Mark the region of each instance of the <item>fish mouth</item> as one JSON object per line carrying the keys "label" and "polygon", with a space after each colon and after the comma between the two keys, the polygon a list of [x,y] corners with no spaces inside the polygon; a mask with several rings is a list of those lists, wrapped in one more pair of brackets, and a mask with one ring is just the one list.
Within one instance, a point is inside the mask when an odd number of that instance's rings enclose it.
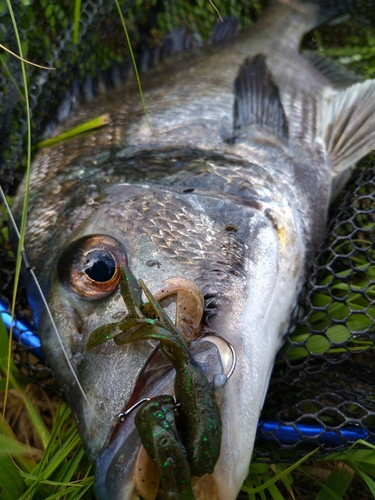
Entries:
{"label": "fish mouth", "polygon": [[[135,500],[140,497],[146,500],[153,500],[157,497],[159,481],[157,470],[143,448],[134,421],[138,408],[143,400],[162,395],[174,395],[174,387],[175,371],[172,365],[165,357],[160,349],[156,349],[147,363],[137,381],[133,393],[124,410],[119,421],[114,427],[109,443],[95,461],[95,494],[98,500],[110,498],[114,500]],[[210,334],[198,341],[192,342],[190,350],[193,358],[203,370],[210,384],[214,379],[232,371],[234,362],[233,349],[223,338]],[[192,476],[191,487],[195,500],[220,500],[226,498],[218,493],[220,482],[215,469],[214,474],[206,474],[200,478]],[[219,407],[230,381],[229,381],[215,393]],[[153,472],[144,474],[145,468],[149,471],[150,463]],[[178,495],[172,498],[185,498]]]}

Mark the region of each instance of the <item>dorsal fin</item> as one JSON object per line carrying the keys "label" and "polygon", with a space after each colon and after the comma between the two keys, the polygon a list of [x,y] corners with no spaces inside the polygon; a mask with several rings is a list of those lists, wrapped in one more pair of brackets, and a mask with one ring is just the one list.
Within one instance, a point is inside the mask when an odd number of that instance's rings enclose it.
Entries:
{"label": "dorsal fin", "polygon": [[212,32],[209,39],[209,43],[215,43],[222,40],[232,37],[238,34],[241,28],[241,25],[238,19],[232,16],[228,16],[223,19],[217,19]]}
{"label": "dorsal fin", "polygon": [[263,54],[259,54],[251,58],[246,59],[240,69],[239,74],[235,81],[234,88],[235,95],[234,110],[234,122],[233,139],[235,143],[238,139],[246,137],[246,131],[252,124],[267,130],[276,136],[280,138],[282,142],[286,143],[288,138],[288,126],[283,107],[280,99],[278,87],[274,81],[272,75],[267,66],[266,62],[266,58]]}
{"label": "dorsal fin", "polygon": [[307,60],[322,74],[330,81],[334,88],[343,89],[353,84],[360,82],[362,78],[354,72],[344,67],[334,60],[328,58],[314,52],[307,52],[301,55],[302,57]]}

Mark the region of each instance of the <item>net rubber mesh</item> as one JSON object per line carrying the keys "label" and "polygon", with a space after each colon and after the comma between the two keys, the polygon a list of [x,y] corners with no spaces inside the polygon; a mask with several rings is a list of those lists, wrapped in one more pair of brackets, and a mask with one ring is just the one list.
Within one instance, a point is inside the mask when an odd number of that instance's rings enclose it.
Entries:
{"label": "net rubber mesh", "polygon": [[[369,164],[356,172],[351,184],[328,228],[327,233],[314,262],[312,273],[301,295],[291,323],[290,331],[278,356],[271,381],[262,417],[265,421],[274,419],[274,425],[266,427],[264,434],[259,434],[256,449],[258,457],[267,457],[273,453],[273,458],[287,459],[297,452],[302,455],[308,450],[324,444],[317,456],[328,455],[332,450],[347,448],[358,439],[375,440],[375,279],[375,163],[373,159]],[[289,437],[285,435],[289,427]]]}
{"label": "net rubber mesh", "polygon": [[[274,462],[293,459],[320,445],[320,456],[349,446],[359,437],[375,441],[375,208],[375,161],[368,158],[355,172],[346,193],[332,211],[326,237],[315,260],[311,276],[303,291],[282,350],[278,356],[261,420],[262,425],[255,446],[255,459]],[[36,63],[57,69],[49,72],[31,66],[27,66],[32,124],[33,146],[53,129],[54,124],[96,94],[109,91],[121,81],[133,77],[127,45],[115,5],[107,0],[82,1],[77,46],[74,42],[74,3],[36,0],[29,3],[18,1],[12,3],[26,58]],[[121,3],[140,72],[170,55],[208,41],[218,15],[210,5],[199,2],[150,0]],[[13,56],[2,50],[0,70],[0,170],[1,184],[11,200],[25,167],[27,127],[20,64]],[[339,24],[326,26],[306,36],[303,48],[335,57],[365,78],[375,77],[375,29],[350,21]],[[58,391],[50,369],[21,342],[14,342],[14,358],[21,371],[34,380]],[[14,258],[11,253],[7,236],[5,207],[0,206],[0,296],[6,301],[10,299],[13,288]],[[234,16],[245,28],[255,20],[259,6],[245,2],[229,2],[216,0],[215,5],[222,16]],[[14,30],[6,6],[0,6],[0,43],[18,54]],[[234,20],[215,32],[215,38],[226,37],[236,32],[239,26]],[[18,313],[31,321],[31,316],[22,288],[18,297]],[[374,15],[370,5],[367,13]]]}

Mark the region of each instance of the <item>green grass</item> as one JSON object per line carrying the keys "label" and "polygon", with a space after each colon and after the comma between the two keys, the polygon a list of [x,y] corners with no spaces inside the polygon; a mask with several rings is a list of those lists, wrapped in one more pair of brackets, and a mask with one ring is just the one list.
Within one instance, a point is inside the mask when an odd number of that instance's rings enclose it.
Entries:
{"label": "green grass", "polygon": [[[92,497],[93,472],[83,449],[82,444],[70,411],[67,405],[61,401],[54,407],[54,421],[51,428],[47,428],[41,416],[37,405],[28,396],[27,387],[31,382],[21,375],[12,360],[8,358],[9,338],[4,325],[0,321],[0,371],[7,374],[7,379],[11,390],[8,400],[7,415],[14,415],[13,401],[18,401],[18,419],[20,409],[27,414],[26,424],[35,436],[36,445],[32,446],[20,443],[8,422],[4,417],[4,404],[0,421],[0,500],[13,500],[65,498],[75,499]],[[0,389],[5,390],[5,384],[1,384]],[[3,377],[0,382],[5,382]]]}
{"label": "green grass", "polygon": [[[0,421],[0,500],[65,498],[70,500],[82,498],[88,499],[93,498],[93,468],[85,454],[70,411],[65,403],[51,400],[51,411],[52,419],[43,417],[37,400],[29,397],[29,381],[19,373],[10,356],[11,348],[5,328],[0,321],[0,369],[4,376],[0,381],[0,390],[6,393],[8,407],[6,414],[12,422],[12,426],[3,417]],[[247,493],[249,500],[268,499],[278,500],[299,498],[300,485],[307,481],[310,486],[303,499],[330,500],[344,499],[354,481],[361,480],[361,494],[369,494],[375,498],[375,448],[365,443],[357,443],[363,447],[358,450],[355,445],[343,452],[334,454],[306,466],[306,460],[314,458],[314,452],[293,464],[268,464],[252,463],[242,490]],[[324,328],[330,316],[345,317],[348,308],[357,310],[355,330],[364,330],[368,325],[369,319],[364,310],[374,319],[375,311],[363,302],[363,296],[352,287],[349,295],[346,283],[333,282],[329,292],[333,295],[341,294],[346,297],[345,302],[331,302],[327,313],[318,312],[310,318],[312,325]],[[341,353],[341,344],[348,344],[350,323],[346,327],[340,325],[328,329],[325,337],[310,334],[303,329],[297,330],[293,338],[294,342],[306,342],[309,352],[320,353],[330,350]],[[368,43],[369,50],[359,46],[352,47],[350,51],[346,48],[332,49],[331,54],[340,58],[343,63],[348,63],[369,60],[374,57],[373,44]],[[196,9],[190,16],[191,30],[202,31],[210,26],[216,14],[209,5],[210,15],[201,21],[197,9],[205,8],[204,2],[198,2]],[[13,431],[22,415],[33,436],[27,444],[22,443]],[[351,340],[348,347],[354,351],[374,347],[366,340],[356,337]],[[165,31],[182,13],[172,4],[169,14],[169,19],[165,18]],[[79,42],[79,20],[80,4],[75,3],[74,43]],[[56,25],[66,26],[67,21],[61,10],[55,9],[51,18]],[[288,358],[292,360],[307,356],[306,349],[295,347],[288,352]],[[331,296],[328,292],[319,294],[314,298],[316,305],[326,305]],[[30,135],[31,127],[29,123],[27,164],[29,168],[31,155]],[[24,90],[28,83],[24,64],[20,62],[24,76]],[[21,266],[20,252],[17,256],[17,275]],[[375,268],[367,268],[368,275],[374,278]],[[375,297],[375,287],[369,289],[370,297]],[[0,238],[7,239],[3,226]],[[369,41],[373,40],[373,33],[368,32]],[[357,289],[362,289],[362,283],[356,282]],[[22,47],[19,42],[19,52],[22,57]],[[222,2],[214,2],[219,9]],[[27,220],[23,216],[23,230]],[[373,64],[369,73],[373,75]],[[12,5],[7,1],[9,11]],[[330,348],[331,341],[336,345]],[[7,386],[11,391],[7,395]]]}

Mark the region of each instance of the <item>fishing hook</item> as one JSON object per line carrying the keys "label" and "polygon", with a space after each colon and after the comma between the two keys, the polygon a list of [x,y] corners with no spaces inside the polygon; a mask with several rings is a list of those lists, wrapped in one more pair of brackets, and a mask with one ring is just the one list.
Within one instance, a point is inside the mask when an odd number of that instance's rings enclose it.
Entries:
{"label": "fishing hook", "polygon": [[[223,387],[233,374],[236,367],[237,361],[237,357],[235,349],[233,345],[224,337],[218,333],[214,331],[210,331],[205,333],[204,337],[200,338],[202,339],[209,335],[215,336],[222,340],[226,343],[230,350],[232,355],[232,363],[230,368],[227,374],[216,375],[213,380],[213,385],[215,390],[221,389]],[[126,417],[134,410],[136,409],[144,403],[151,400],[153,397],[145,397],[138,401],[127,410],[118,414],[115,418],[118,422],[124,422]],[[176,409],[180,407],[182,404],[176,401]]]}

